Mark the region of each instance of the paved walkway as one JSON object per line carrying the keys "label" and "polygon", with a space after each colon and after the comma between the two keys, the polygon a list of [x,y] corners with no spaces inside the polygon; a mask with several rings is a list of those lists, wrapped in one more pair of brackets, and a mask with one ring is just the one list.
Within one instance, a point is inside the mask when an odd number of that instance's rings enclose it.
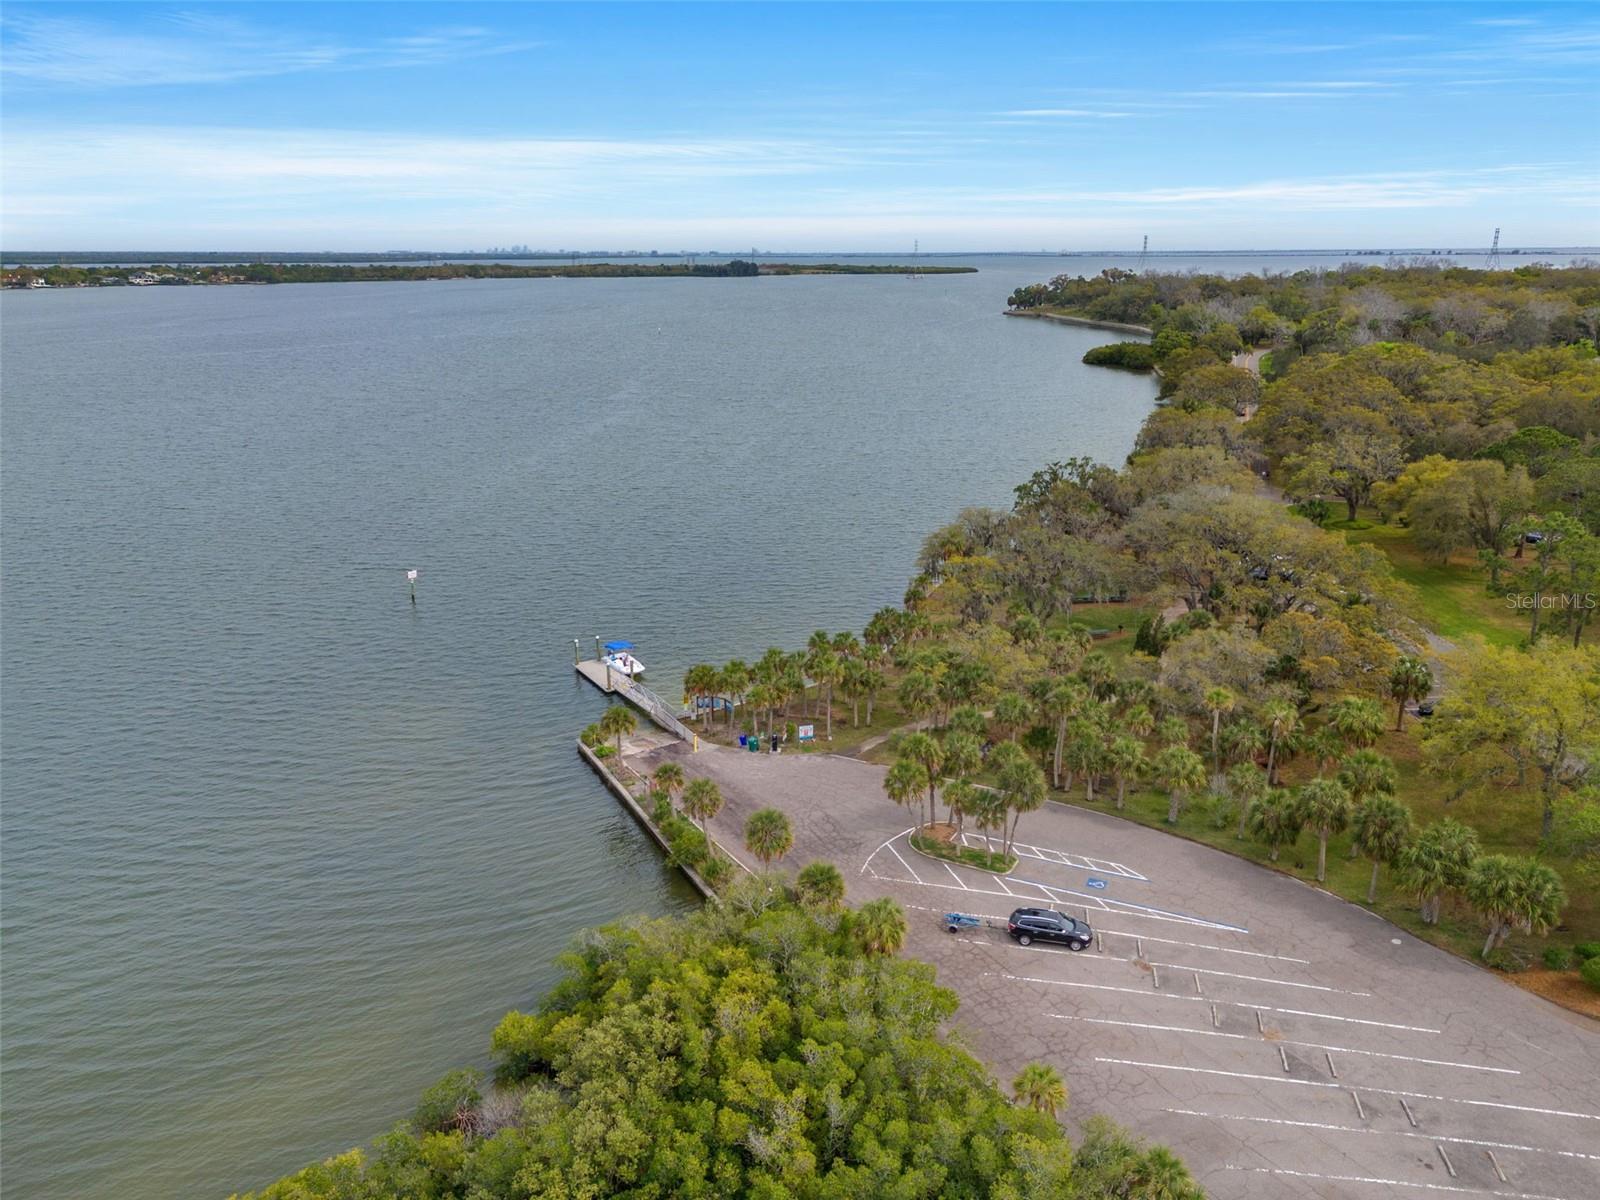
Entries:
{"label": "paved walkway", "polygon": [[[643,771],[668,757],[719,783],[727,805],[711,827],[726,845],[740,847],[743,822],[757,807],[774,806],[790,815],[797,839],[784,868],[826,858],[845,871],[851,903],[888,895],[904,905],[911,925],[905,953],[930,961],[963,1001],[958,1025],[1003,1082],[1032,1059],[1056,1064],[1071,1089],[1070,1121],[1100,1111],[1181,1153],[1210,1195],[1219,1198],[1507,1196],[1587,1200],[1600,1195],[1600,1027],[1414,938],[1357,906],[1232,856],[1102,814],[1054,803],[1021,819],[1022,862],[1006,879],[922,857],[906,845],[913,816],[882,796],[883,768],[841,756],[749,754],[720,748],[694,753],[674,744],[640,756]],[[955,909],[1002,923],[1014,907],[1048,905],[1088,919],[1100,935],[1096,948],[1080,954],[1038,946],[1023,948],[992,927],[950,936],[940,914]]]}

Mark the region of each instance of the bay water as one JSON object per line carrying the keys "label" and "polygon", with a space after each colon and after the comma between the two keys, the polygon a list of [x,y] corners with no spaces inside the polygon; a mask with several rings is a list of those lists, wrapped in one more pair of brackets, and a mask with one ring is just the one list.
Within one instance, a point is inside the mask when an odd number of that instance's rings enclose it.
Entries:
{"label": "bay water", "polygon": [[[902,593],[922,537],[967,504],[1009,505],[1011,487],[1044,462],[1076,454],[1120,463],[1154,398],[1149,378],[1081,366],[1080,355],[1113,335],[1000,316],[1012,287],[1101,263],[962,259],[977,275],[470,281],[16,292],[1,298],[0,520],[5,575],[0,655],[1,1056],[4,1196],[134,1200],[222,1196],[366,1140],[407,1115],[420,1090],[451,1066],[487,1062],[489,1031],[507,1008],[532,1006],[560,974],[553,960],[577,930],[626,915],[685,911],[696,899],[574,754],[571,739],[605,702],[572,672],[573,639],[631,637],[657,689],[676,698],[686,665],[802,645],[812,628],[853,629]],[[404,578],[420,570],[414,607]]]}

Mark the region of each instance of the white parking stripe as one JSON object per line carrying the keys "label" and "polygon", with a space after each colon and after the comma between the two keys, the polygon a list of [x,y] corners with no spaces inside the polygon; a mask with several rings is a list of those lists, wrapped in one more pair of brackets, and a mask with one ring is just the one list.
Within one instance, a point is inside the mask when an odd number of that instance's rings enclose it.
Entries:
{"label": "white parking stripe", "polygon": [[[1055,904],[1062,903],[1060,896],[1071,895],[1076,903],[1092,901],[1123,918],[1151,920],[1247,934],[1248,929],[1202,918],[1150,909],[1146,906],[1113,899],[1108,902],[1099,896],[1045,885],[1033,884],[1046,894],[1043,898],[1046,903]],[[915,882],[921,886],[959,890],[952,885],[918,879],[908,880],[880,874],[870,867],[870,860],[862,869],[881,881],[906,883]],[[973,893],[1028,900],[1037,903],[1039,898],[1019,895],[1008,888],[1003,877],[994,876],[1005,891],[998,892],[988,888],[969,886],[965,889]],[[1031,881],[1018,880],[1015,882],[1027,884]]]}
{"label": "white parking stripe", "polygon": [[947,862],[945,865],[947,870],[960,886],[964,890],[969,890],[959,876]]}
{"label": "white parking stripe", "polygon": [[[1327,986],[1254,976],[1196,967],[1188,964],[1173,964],[1144,960],[1154,967],[1191,972],[1206,975],[1238,979],[1369,999],[1373,993],[1347,991]],[[1030,953],[1057,953],[1047,946],[1026,947],[1012,943],[1009,948]],[[1097,955],[1092,961],[1099,963],[1125,963],[1137,960]],[[978,944],[994,944],[991,940]],[[977,939],[961,939],[973,942]]]}
{"label": "white parking stripe", "polygon": [[[1298,957],[1190,942],[1110,928],[1096,926],[1096,931],[1106,936],[1120,936],[1130,938],[1141,938],[1145,942],[1166,944],[1219,953],[1281,961],[1310,966],[1310,961]],[[946,910],[906,903],[908,909],[941,913]],[[1006,919],[996,914],[973,914],[1000,920]]]}
{"label": "white parking stripe", "polygon": [[1263,1012],[1337,1021],[1343,1023],[1431,1034],[1439,1034],[1441,1029],[1415,1026],[1304,1010],[1296,1010],[1235,1001],[1213,1000],[1207,997],[1181,993],[1019,976],[1001,972],[987,972],[986,974],[1015,981],[1032,982],[1046,985],[1135,994],[1153,999],[1216,1004]]}
{"label": "white parking stripe", "polygon": [[1151,962],[1153,966],[1176,970],[1196,972],[1200,974],[1231,978],[1284,986],[1366,998],[1371,998],[1372,992],[1348,991],[1324,985],[1286,981],[1267,977],[1260,977],[1196,967],[1188,964],[1178,964]]}
{"label": "white parking stripe", "polygon": [[1329,1175],[1282,1169],[1259,1167],[1248,1167],[1229,1164],[1224,1167],[1229,1170],[1349,1183],[1361,1183],[1455,1193],[1505,1197],[1511,1200],[1572,1200],[1572,1198],[1555,1197],[1544,1194],[1502,1191],[1423,1182],[1414,1182],[1383,1178],[1346,1175]]}
{"label": "white parking stripe", "polygon": [[1568,1110],[1560,1110],[1483,1100],[1465,1099],[1433,1094],[1365,1086],[1353,1088],[1347,1083],[1296,1079],[1275,1075],[1264,1075],[1218,1069],[1097,1057],[1094,1061],[1106,1063],[1176,1071],[1187,1073],[1222,1076],[1283,1084],[1368,1093],[1533,1113],[1543,1115],[1600,1121],[1600,1115]]}
{"label": "white parking stripe", "polygon": [[[1289,1039],[1275,1039],[1273,1044],[1288,1045],[1380,1058],[1392,1059],[1426,1065],[1449,1067],[1520,1076],[1519,1070],[1445,1060],[1441,1060]],[[1052,1018],[1108,1025],[1257,1042],[1264,1040],[1257,1035],[1232,1033],[1211,1029],[1201,1029],[1082,1016],[1071,1014],[1046,1013]]]}
{"label": "white parking stripe", "polygon": [[1162,1110],[1172,1114],[1193,1116],[1216,1120],[1231,1120],[1334,1131],[1355,1134],[1400,1137],[1488,1148],[1547,1154],[1587,1160],[1600,1161],[1600,1155],[1552,1148],[1418,1132],[1342,1126],[1337,1124],[1301,1121],[1278,1118],[1207,1113],[1194,1110],[1170,1109]]}
{"label": "white parking stripe", "polygon": [[920,884],[923,882],[906,860],[898,852],[891,842],[885,844],[890,851],[907,871],[910,873],[913,881]]}

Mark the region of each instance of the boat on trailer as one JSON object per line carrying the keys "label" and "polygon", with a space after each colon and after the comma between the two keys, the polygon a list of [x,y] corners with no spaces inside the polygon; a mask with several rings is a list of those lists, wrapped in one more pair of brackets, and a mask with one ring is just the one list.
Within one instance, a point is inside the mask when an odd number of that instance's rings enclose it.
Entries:
{"label": "boat on trailer", "polygon": [[604,662],[613,670],[632,678],[637,678],[644,673],[645,667],[633,654],[634,644],[623,639],[604,643]]}

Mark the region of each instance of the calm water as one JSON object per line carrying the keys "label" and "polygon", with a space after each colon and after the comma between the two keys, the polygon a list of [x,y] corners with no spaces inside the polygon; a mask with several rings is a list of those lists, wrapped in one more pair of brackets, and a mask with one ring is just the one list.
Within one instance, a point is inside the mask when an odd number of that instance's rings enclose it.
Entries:
{"label": "calm water", "polygon": [[[459,282],[43,292],[3,297],[4,1194],[11,1198],[220,1196],[362,1141],[407,1114],[419,1090],[450,1066],[486,1060],[489,1030],[507,1008],[532,1004],[557,976],[550,962],[577,928],[629,913],[681,911],[693,897],[571,752],[570,738],[603,704],[570,670],[572,637],[632,636],[658,685],[671,692],[688,662],[801,644],[812,627],[853,628],[900,595],[921,537],[966,503],[1007,503],[1011,486],[1044,460],[1076,453],[1120,462],[1154,394],[1148,379],[1082,367],[1078,357],[1106,335],[998,316],[1009,290],[1060,268],[1030,259],[959,277]],[[407,603],[403,569],[421,569],[418,606]]]}

